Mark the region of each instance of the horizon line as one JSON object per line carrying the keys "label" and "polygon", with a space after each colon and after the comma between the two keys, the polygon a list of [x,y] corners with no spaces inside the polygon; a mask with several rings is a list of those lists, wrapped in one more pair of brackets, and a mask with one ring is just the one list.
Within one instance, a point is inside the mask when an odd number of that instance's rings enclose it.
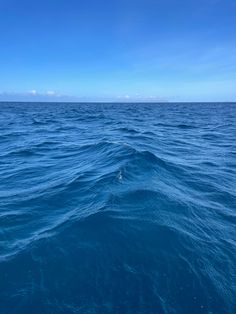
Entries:
{"label": "horizon line", "polygon": [[21,101],[13,101],[9,100],[3,101],[5,100],[0,100],[0,103],[33,103],[46,103],[44,104],[50,103],[55,104],[59,103],[78,104],[165,104],[188,103],[194,103],[198,104],[205,103],[216,103],[221,104],[219,103],[226,104],[236,104],[236,100],[234,101]]}

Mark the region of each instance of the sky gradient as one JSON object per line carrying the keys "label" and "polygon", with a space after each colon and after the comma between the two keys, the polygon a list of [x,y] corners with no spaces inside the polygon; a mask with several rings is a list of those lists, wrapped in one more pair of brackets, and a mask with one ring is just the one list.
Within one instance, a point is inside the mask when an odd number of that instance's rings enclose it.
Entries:
{"label": "sky gradient", "polygon": [[236,0],[231,0],[100,0],[37,0],[0,0],[0,101],[150,101],[236,101]]}

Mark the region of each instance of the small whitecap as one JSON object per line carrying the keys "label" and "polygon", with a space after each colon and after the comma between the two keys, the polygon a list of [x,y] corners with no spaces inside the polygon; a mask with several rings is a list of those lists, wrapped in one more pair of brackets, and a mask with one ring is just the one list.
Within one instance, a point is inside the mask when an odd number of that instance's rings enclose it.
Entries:
{"label": "small whitecap", "polygon": [[120,170],[117,176],[117,178],[120,182],[123,178],[122,173]]}

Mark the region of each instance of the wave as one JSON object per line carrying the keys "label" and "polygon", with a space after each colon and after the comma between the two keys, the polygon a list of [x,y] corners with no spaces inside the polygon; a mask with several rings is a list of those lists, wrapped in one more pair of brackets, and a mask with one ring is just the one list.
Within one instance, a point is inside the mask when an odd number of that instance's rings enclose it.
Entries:
{"label": "wave", "polygon": [[212,110],[212,105],[144,105],[135,106],[127,104],[114,105],[102,104],[59,104],[55,107],[49,104],[17,105],[2,105],[0,140],[1,155],[0,174],[0,286],[3,297],[0,306],[0,313],[14,312],[23,313],[29,312],[29,302],[36,313],[58,312],[103,313],[157,313],[196,314],[203,313],[230,314],[234,312],[236,245],[234,238],[235,230],[235,181],[234,177],[235,151],[235,107],[217,106],[217,110]]}

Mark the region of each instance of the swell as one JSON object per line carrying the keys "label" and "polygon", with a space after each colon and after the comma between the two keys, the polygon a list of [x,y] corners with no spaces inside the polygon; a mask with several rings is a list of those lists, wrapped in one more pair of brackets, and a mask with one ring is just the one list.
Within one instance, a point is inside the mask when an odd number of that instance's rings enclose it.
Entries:
{"label": "swell", "polygon": [[[104,141],[94,144],[89,144],[80,146],[77,153],[80,157],[84,155],[98,154],[102,160],[102,173],[96,173],[96,167],[89,171],[78,172],[77,167],[70,168],[70,172],[66,171],[62,177],[60,172],[53,175],[62,179],[49,182],[45,177],[45,182],[32,189],[29,195],[27,189],[18,190],[18,195],[12,195],[9,203],[4,204],[9,207],[15,201],[20,208],[26,208],[30,203],[33,212],[25,218],[25,211],[21,212],[13,218],[16,225],[23,223],[19,219],[23,216],[22,220],[30,221],[34,212],[41,210],[38,205],[41,199],[45,204],[50,204],[52,200],[70,199],[71,205],[56,211],[52,215],[48,213],[48,217],[40,217],[45,227],[38,226],[31,235],[24,234],[20,243],[18,239],[8,247],[8,254],[4,253],[2,258],[6,258],[20,253],[43,237],[57,236],[64,227],[70,228],[72,219],[84,219],[102,211],[112,208],[112,212],[120,214],[115,218],[122,217],[129,220],[152,221],[157,222],[162,217],[162,224],[167,224],[166,217],[171,209],[173,217],[171,224],[176,223],[176,219],[181,219],[182,228],[185,217],[190,217],[185,226],[188,233],[194,235],[193,231],[188,230],[191,223],[195,218],[195,236],[203,235],[201,225],[203,219],[199,220],[199,231],[197,221],[198,217],[191,207],[187,206],[185,202],[181,201],[182,193],[176,186],[177,194],[168,188],[169,181],[179,183],[178,178],[184,176],[180,167],[164,160],[149,151],[140,151],[131,146],[115,142]],[[6,219],[10,217],[6,214],[0,217],[2,225],[7,229]],[[80,208],[74,207],[77,200],[81,203]],[[150,181],[154,182],[150,190]],[[177,213],[181,208],[181,214]],[[134,208],[134,201],[137,202]],[[55,217],[56,222],[52,223]]]}
{"label": "swell", "polygon": [[[53,177],[60,179],[52,180],[50,175],[31,189],[23,187],[13,194],[7,194],[5,198],[5,206],[10,207],[14,202],[21,209],[15,217],[11,217],[14,221],[15,229],[19,228],[17,234],[17,238],[2,251],[1,258],[3,260],[14,257],[26,250],[31,249],[35,242],[45,238],[56,237],[60,234],[60,230],[66,227],[69,229],[71,225],[71,219],[83,219],[110,207],[117,208],[123,203],[118,197],[119,193],[124,193],[128,188],[130,199],[139,201],[142,194],[149,195],[152,205],[149,212],[153,211],[151,218],[155,217],[156,213],[154,211],[158,206],[159,202],[163,207],[163,199],[168,204],[168,198],[174,197],[166,193],[160,192],[160,187],[153,185],[153,190],[148,191],[146,187],[149,183],[150,179],[157,179],[160,186],[160,181],[166,182],[162,179],[164,175],[168,178],[173,176],[175,169],[173,165],[158,157],[153,153],[149,151],[141,151],[129,145],[115,142],[103,141],[98,143],[83,145],[78,148],[77,154],[80,160],[83,156],[94,155],[98,155],[103,164],[98,167],[103,170],[97,173],[96,168],[98,163],[97,160],[91,170],[79,172],[76,164],[68,170],[61,172],[53,173]],[[130,207],[129,214],[131,219],[151,219],[145,211],[146,218],[137,208],[132,213],[132,201],[130,201]],[[8,229],[6,221],[10,218],[7,214],[0,218],[1,222],[4,227],[6,233]],[[47,208],[50,204],[50,210],[40,214],[40,202],[42,202]],[[52,202],[59,202],[61,206],[51,213],[52,209]],[[31,209],[31,213],[25,213],[25,209],[30,205]],[[140,190],[140,177],[143,182],[143,190]],[[124,203],[128,204],[128,198],[125,196]],[[64,199],[70,200],[65,207],[65,205]],[[80,207],[77,209],[76,202],[80,202]],[[25,175],[23,168],[20,177]],[[38,224],[33,222],[37,216]],[[13,178],[7,178],[11,180],[17,175],[12,173]],[[146,203],[141,199],[142,206]],[[11,233],[14,234],[14,227]],[[28,233],[23,230],[29,230]],[[31,176],[32,172],[27,175]]]}
{"label": "swell", "polygon": [[233,313],[236,244],[234,239],[235,231],[235,180],[234,176],[235,153],[235,121],[233,108],[195,106],[191,105],[156,106],[107,105],[57,104],[57,106],[38,104],[30,107],[5,107],[0,134],[1,159],[0,170],[1,177],[0,188],[0,267],[1,273],[0,287],[4,288],[5,307],[10,313],[13,302],[19,304],[19,313],[28,312],[27,303],[31,300],[37,314],[37,305],[41,306],[42,311],[75,311],[80,309],[82,313],[190,313],[197,314],[202,312],[226,314]]}

